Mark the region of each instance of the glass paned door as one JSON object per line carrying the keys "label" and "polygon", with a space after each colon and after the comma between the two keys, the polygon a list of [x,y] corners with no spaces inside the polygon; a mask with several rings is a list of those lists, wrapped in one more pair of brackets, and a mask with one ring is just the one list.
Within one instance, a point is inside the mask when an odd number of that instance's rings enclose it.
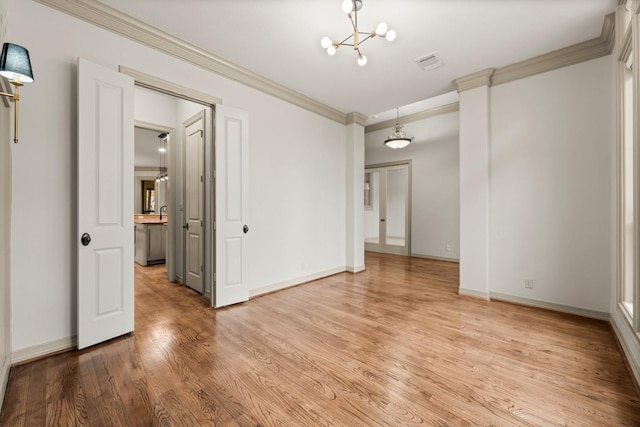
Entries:
{"label": "glass paned door", "polygon": [[410,255],[410,172],[409,163],[389,166],[366,168],[365,173],[365,191],[368,191],[364,214],[365,218],[365,250],[402,255]]}

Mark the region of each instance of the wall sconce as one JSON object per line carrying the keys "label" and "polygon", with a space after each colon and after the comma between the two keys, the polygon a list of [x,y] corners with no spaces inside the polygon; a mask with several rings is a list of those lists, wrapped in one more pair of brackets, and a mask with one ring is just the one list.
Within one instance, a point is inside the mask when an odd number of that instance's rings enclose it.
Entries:
{"label": "wall sconce", "polygon": [[1,92],[0,95],[12,98],[14,102],[14,143],[18,143],[18,113],[19,87],[26,83],[32,83],[34,80],[28,51],[24,47],[10,43],[4,43],[0,57],[0,75],[9,79],[9,83],[15,87],[14,94]]}

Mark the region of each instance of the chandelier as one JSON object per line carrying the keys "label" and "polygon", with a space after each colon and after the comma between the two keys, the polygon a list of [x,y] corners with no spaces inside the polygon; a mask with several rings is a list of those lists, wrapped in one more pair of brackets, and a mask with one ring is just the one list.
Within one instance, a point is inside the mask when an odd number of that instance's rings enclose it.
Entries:
{"label": "chandelier", "polygon": [[[358,28],[358,12],[362,7],[362,0],[344,0],[342,4],[342,9],[348,16],[353,28],[353,34],[351,34],[341,41],[335,41],[326,36],[321,39],[321,46],[325,49],[330,56],[334,55],[340,46],[352,46],[358,57],[357,61],[360,66],[364,66],[367,62],[367,57],[362,54],[360,50],[360,45],[370,39],[377,36],[384,37],[389,41],[393,41],[396,36],[396,31],[388,29],[387,23],[382,22],[376,27],[375,31],[369,32],[361,32]],[[360,40],[361,35],[365,37]]]}
{"label": "chandelier", "polygon": [[403,148],[407,146],[411,143],[415,136],[408,136],[402,131],[403,125],[399,124],[399,108],[397,108],[397,118],[396,123],[393,128],[393,133],[387,137],[384,143],[388,147],[395,149]]}

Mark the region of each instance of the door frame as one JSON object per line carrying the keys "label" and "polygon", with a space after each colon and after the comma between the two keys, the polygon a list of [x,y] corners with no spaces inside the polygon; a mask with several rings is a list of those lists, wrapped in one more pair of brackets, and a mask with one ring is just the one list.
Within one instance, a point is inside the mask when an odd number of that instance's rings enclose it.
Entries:
{"label": "door frame", "polygon": [[[365,165],[364,170],[366,174],[368,169],[384,169],[399,166],[407,166],[407,194],[405,208],[405,218],[406,224],[405,228],[406,232],[405,240],[406,250],[407,253],[401,255],[408,256],[412,256],[412,247],[411,245],[412,241],[411,237],[412,233],[412,159],[404,160],[390,162],[380,163]],[[366,249],[366,241],[365,243],[365,251]]]}
{"label": "door frame", "polygon": [[[212,138],[216,131],[212,128],[215,124],[215,106],[222,103],[222,99],[174,83],[121,65],[118,72],[134,78],[134,85],[200,104],[211,108],[212,112],[211,122],[212,126],[211,137],[211,157],[209,161],[215,166],[215,144]],[[212,250],[207,263],[205,258],[205,279],[203,296],[208,297],[213,300],[213,279],[216,267],[214,250]],[[205,186],[205,218],[208,209],[212,219],[215,214],[215,195],[213,191],[215,187],[215,181],[211,175],[210,186]],[[168,152],[168,172],[177,171],[177,149],[176,144],[170,144]],[[176,205],[177,200],[176,191],[172,191],[168,196],[167,216],[177,218]],[[205,236],[205,248],[209,238],[209,247],[215,246],[215,230],[210,226],[210,231]],[[175,266],[175,240],[171,248],[173,254]],[[206,203],[207,197],[207,192],[211,193],[210,203]],[[170,281],[176,281],[174,268],[174,277],[169,276]],[[206,268],[208,263],[211,268]]]}

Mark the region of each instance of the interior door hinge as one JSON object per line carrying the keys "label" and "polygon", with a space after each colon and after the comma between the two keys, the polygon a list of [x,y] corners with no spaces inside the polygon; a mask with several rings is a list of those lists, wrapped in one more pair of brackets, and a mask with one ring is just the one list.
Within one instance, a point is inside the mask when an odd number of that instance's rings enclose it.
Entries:
{"label": "interior door hinge", "polygon": [[201,183],[202,182],[204,182],[203,176],[200,176]]}
{"label": "interior door hinge", "polygon": [[217,276],[215,272],[213,276],[213,281],[216,282]]}
{"label": "interior door hinge", "polygon": [[201,272],[203,272],[203,265],[201,265]]}
{"label": "interior door hinge", "polygon": [[215,180],[216,176],[216,170],[213,170],[213,177]]}

